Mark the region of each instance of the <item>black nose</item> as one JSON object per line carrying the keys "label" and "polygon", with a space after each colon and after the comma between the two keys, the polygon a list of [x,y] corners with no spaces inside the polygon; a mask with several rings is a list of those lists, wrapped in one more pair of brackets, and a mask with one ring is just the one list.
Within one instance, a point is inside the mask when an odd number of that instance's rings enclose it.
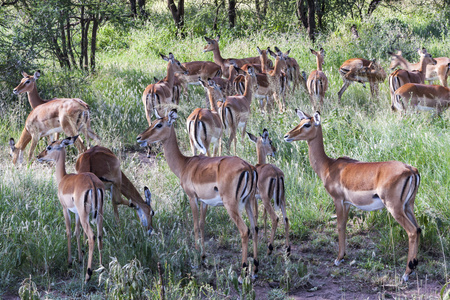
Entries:
{"label": "black nose", "polygon": [[288,135],[286,135],[285,134],[284,139],[288,138]]}

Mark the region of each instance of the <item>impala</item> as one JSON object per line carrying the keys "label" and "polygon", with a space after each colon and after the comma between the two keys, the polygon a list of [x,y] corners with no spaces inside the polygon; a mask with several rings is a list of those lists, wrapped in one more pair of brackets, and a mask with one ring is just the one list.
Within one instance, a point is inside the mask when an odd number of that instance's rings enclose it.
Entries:
{"label": "impala", "polygon": [[[286,73],[287,81],[292,83],[292,92],[293,90],[293,93],[300,84],[307,92],[307,88],[306,84],[307,80],[306,74],[303,70],[301,74],[300,72],[300,68],[297,62],[294,58],[288,56],[290,52],[290,50],[289,50],[285,53],[287,54],[285,58],[286,62]],[[274,51],[278,52],[280,51],[276,46]]]}
{"label": "impala", "polygon": [[[90,127],[90,114],[88,105],[80,99],[76,98],[56,98],[49,100],[44,100],[39,96],[36,85],[36,81],[40,76],[40,71],[36,71],[34,75],[29,75],[22,71],[23,78],[17,87],[13,90],[14,94],[27,93],[29,102],[33,109],[27,117],[24,128],[16,145],[12,137],[10,141],[12,160],[14,164],[22,160],[22,152],[31,140],[28,158],[28,161],[31,161],[36,146],[40,138],[44,136],[49,136],[55,133],[63,132],[70,137],[82,132],[87,140],[92,139],[99,140],[99,137],[94,133]],[[80,153],[87,150],[80,137],[76,142],[77,149]]]}
{"label": "impala", "polygon": [[400,69],[393,72],[389,75],[389,86],[391,97],[392,104],[391,107],[393,108],[400,99],[395,100],[394,94],[397,89],[407,83],[416,83],[423,84],[425,80],[425,72],[427,65],[431,64],[432,65],[436,65],[436,62],[428,52],[424,49],[418,51],[421,58],[419,67],[417,70],[411,71]]}
{"label": "impala", "polygon": [[192,151],[194,156],[196,155],[198,150],[203,154],[210,156],[209,146],[212,142],[213,145],[213,156],[217,156],[217,150],[221,155],[221,138],[223,130],[222,121],[219,114],[216,99],[214,99],[214,90],[221,89],[211,80],[209,86],[207,83],[200,79],[201,83],[207,91],[210,104],[210,109],[202,108],[196,108],[188,117],[186,121],[186,125],[188,132]]}
{"label": "impala", "polygon": [[[217,77],[210,78],[216,85],[220,87],[220,91],[216,89],[214,89],[214,98],[218,100],[225,100],[226,96],[231,96],[236,94],[236,91],[234,85],[234,81],[239,72],[240,72],[244,71],[232,64],[230,64],[229,69],[229,77],[225,79],[225,78],[220,77],[216,76]],[[205,80],[201,79],[201,82],[205,82]]]}
{"label": "impala", "polygon": [[409,106],[421,110],[436,110],[436,113],[439,114],[450,106],[450,89],[440,85],[429,85],[421,84],[407,83],[395,91],[396,101],[392,108],[399,111],[404,110]]}
{"label": "impala", "polygon": [[[270,255],[273,250],[274,239],[279,219],[276,214],[276,211],[281,209],[285,226],[286,249],[288,254],[290,254],[289,231],[289,224],[286,209],[284,178],[284,173],[277,167],[275,165],[266,163],[266,156],[270,155],[274,156],[276,149],[272,144],[272,142],[266,129],[264,129],[263,134],[257,137],[252,134],[247,132],[250,139],[252,141],[256,144],[257,158],[258,162],[255,166],[258,174],[257,191],[256,198],[262,200],[264,207],[264,228],[266,228],[266,217],[268,212],[272,221],[272,230],[268,247],[268,254]],[[274,201],[274,207],[272,207],[271,202],[272,198]]]}
{"label": "impala", "polygon": [[[109,149],[101,146],[94,146],[79,156],[76,162],[75,168],[77,173],[86,172],[93,172],[99,179],[103,181],[107,189],[110,189],[114,213],[117,222],[119,218],[117,205],[120,204],[135,208],[142,224],[147,231],[149,236],[153,230],[152,221],[154,214],[151,205],[151,194],[148,188],[144,186],[145,201],[131,182],[124,173],[120,170],[120,162],[116,155]],[[121,194],[126,197],[129,201],[124,200],[121,196]]]}
{"label": "impala", "polygon": [[[311,53],[316,56],[317,70],[312,70],[307,80],[307,88],[310,98],[311,103],[314,109],[323,107],[323,101],[325,93],[328,88],[328,80],[326,74],[322,70],[322,66],[324,58],[325,52],[323,48],[320,48],[320,52],[310,49]],[[317,105],[317,101],[319,101],[319,105]]]}
{"label": "impala", "polygon": [[160,55],[162,59],[168,62],[167,69],[167,76],[162,80],[156,83],[147,86],[143,93],[142,99],[144,106],[147,120],[149,125],[151,124],[151,116],[154,110],[161,112],[167,110],[172,106],[178,103],[174,103],[174,73],[183,73],[187,74],[189,72],[181,64],[178,60],[175,59],[172,53],[169,53],[169,57],[161,54]]}
{"label": "impala", "polygon": [[222,71],[222,76],[229,77],[229,65],[234,64],[240,68],[246,64],[259,64],[260,60],[259,56],[255,57],[246,58],[238,59],[230,58],[226,59],[222,58],[219,47],[218,43],[219,43],[220,36],[217,36],[216,39],[212,39],[205,37],[207,44],[204,48],[203,52],[207,52],[212,51],[213,53],[214,62],[221,67]]}
{"label": "impala", "polygon": [[94,173],[86,172],[75,174],[67,174],[65,169],[66,147],[73,144],[78,136],[52,142],[49,146],[37,156],[39,162],[48,161],[54,161],[56,164],[56,179],[58,186],[58,198],[63,208],[68,244],[68,261],[69,267],[72,263],[71,248],[71,220],[69,212],[74,212],[76,221],[75,232],[77,239],[78,253],[79,261],[82,262],[82,254],[80,240],[80,222],[84,231],[88,238],[89,252],[85,281],[90,280],[92,273],[92,263],[94,246],[96,238],[89,223],[89,216],[92,212],[93,217],[97,224],[99,259],[99,264],[102,265],[102,254],[103,212],[104,184]]}
{"label": "impala", "polygon": [[344,62],[339,69],[339,72],[343,79],[343,85],[338,93],[339,102],[343,94],[350,85],[354,81],[361,83],[369,82],[371,91],[372,98],[378,96],[378,84],[386,79],[386,74],[383,68],[373,60],[371,61],[366,59],[358,58],[353,58]]}
{"label": "impala", "polygon": [[417,223],[414,213],[414,203],[420,180],[419,174],[417,169],[404,163],[396,161],[380,162],[362,162],[346,157],[335,159],[328,157],[325,153],[324,148],[320,114],[316,112],[312,118],[301,111],[295,110],[300,119],[300,124],[286,134],[284,138],[286,142],[305,140],[308,144],[310,164],[322,181],[327,191],[334,200],[337,218],[337,224],[339,239],[339,253],[335,263],[336,267],[342,262],[345,254],[346,227],[350,206],[354,206],[365,211],[379,210],[385,207],[394,218],[407,232],[409,239],[409,249],[406,270],[402,278],[407,281],[409,276],[418,264],[417,255],[419,239],[421,229]]}
{"label": "impala", "polygon": [[[208,205],[215,206],[225,206],[228,214],[237,227],[240,233],[242,246],[242,266],[245,270],[248,266],[247,252],[250,231],[242,218],[241,213],[245,207],[251,226],[253,236],[254,274],[258,271],[257,247],[258,235],[253,209],[255,201],[254,197],[256,189],[257,177],[256,169],[245,161],[237,157],[215,157],[199,156],[187,157],[182,154],[178,146],[174,125],[177,118],[177,110],[172,110],[167,116],[154,121],[151,126],[137,137],[137,141],[141,146],[145,146],[149,143],[162,142],[165,156],[170,169],[179,179],[181,185],[188,197],[192,212],[194,222],[195,244],[198,250],[199,229],[201,234],[202,255],[204,259],[204,234],[205,218]],[[201,207],[200,222],[198,217],[199,203]]]}
{"label": "impala", "polygon": [[[446,87],[448,86],[447,83],[450,59],[446,57],[439,57],[435,58],[436,64],[434,65],[427,65],[425,75],[425,80],[432,81],[439,79],[441,84]],[[400,65],[404,69],[410,71],[417,70],[421,67],[421,63],[409,63],[402,55],[402,51],[398,51],[397,53],[388,52],[391,57],[391,61],[390,68],[393,69]],[[427,51],[424,47],[422,51]],[[420,55],[420,51],[418,49],[419,53]]]}
{"label": "impala", "polygon": [[252,91],[253,87],[256,83],[256,76],[252,67],[249,67],[246,74],[245,79],[245,92],[241,95],[230,96],[226,98],[226,101],[222,104],[221,111],[221,116],[225,132],[227,135],[229,132],[229,138],[227,147],[230,149],[231,144],[234,140],[234,153],[236,153],[236,136],[238,128],[242,128],[242,139],[244,138],[247,122],[250,115],[250,109],[252,98]]}

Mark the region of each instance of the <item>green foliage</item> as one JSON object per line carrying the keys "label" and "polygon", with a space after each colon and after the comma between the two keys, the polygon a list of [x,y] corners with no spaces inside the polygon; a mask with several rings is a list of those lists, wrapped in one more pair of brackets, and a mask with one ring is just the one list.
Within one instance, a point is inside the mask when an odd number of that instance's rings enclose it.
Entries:
{"label": "green foliage", "polygon": [[31,274],[30,277],[26,279],[22,282],[21,286],[19,289],[19,295],[22,300],[36,300],[40,299],[40,293],[39,293],[36,285],[31,279]]}

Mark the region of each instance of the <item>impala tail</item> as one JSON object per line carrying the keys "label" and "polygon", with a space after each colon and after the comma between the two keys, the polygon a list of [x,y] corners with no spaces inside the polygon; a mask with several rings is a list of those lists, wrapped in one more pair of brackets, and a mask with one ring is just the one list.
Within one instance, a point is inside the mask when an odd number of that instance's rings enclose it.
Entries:
{"label": "impala tail", "polygon": [[389,78],[389,87],[392,97],[391,102],[392,100],[391,108],[392,110],[396,110],[398,105],[401,105],[401,96],[397,94],[395,94],[395,92],[401,85],[400,80],[397,75],[397,71],[396,71],[390,75]]}
{"label": "impala tail", "polygon": [[[251,171],[249,170],[243,171],[240,175],[236,191],[236,198],[237,200],[238,198],[243,205],[256,190],[257,179],[258,177],[256,170],[252,169]],[[242,206],[240,205],[240,207],[244,207]]]}
{"label": "impala tail", "polygon": [[408,177],[405,182],[403,188],[401,196],[402,201],[404,198],[403,206],[406,214],[408,218],[411,222],[417,229],[417,233],[421,233],[421,229],[419,225],[418,225],[414,216],[414,212],[410,211],[408,203],[411,199],[414,199],[418,190],[420,183],[420,176],[417,170],[411,170],[413,174]]}
{"label": "impala tail", "polygon": [[[202,136],[206,137],[207,135],[207,129],[203,121],[199,120],[199,116],[197,113],[194,120],[190,122],[189,129],[189,134],[190,134],[195,145],[198,150],[199,148],[201,152],[206,155],[207,154],[207,150],[203,142],[202,137]],[[193,131],[192,129],[193,126]]]}

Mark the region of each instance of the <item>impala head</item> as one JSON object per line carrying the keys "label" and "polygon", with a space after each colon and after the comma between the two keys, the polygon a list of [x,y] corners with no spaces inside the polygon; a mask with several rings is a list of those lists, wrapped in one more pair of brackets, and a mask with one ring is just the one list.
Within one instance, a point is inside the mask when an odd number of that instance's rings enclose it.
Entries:
{"label": "impala head", "polygon": [[420,56],[422,61],[426,63],[426,64],[435,65],[437,64],[437,62],[432,56],[432,55],[427,52],[425,48],[421,48],[423,49],[418,49],[418,52]]}
{"label": "impala head", "polygon": [[300,123],[293,129],[288,132],[284,137],[285,142],[290,142],[294,141],[303,140],[309,141],[315,138],[321,126],[321,122],[320,113],[316,112],[312,117],[297,109],[296,108],[296,113],[300,119]]}
{"label": "impala head", "polygon": [[77,136],[65,138],[66,139],[58,140],[53,142],[49,145],[43,151],[38,154],[37,159],[39,162],[52,161],[56,161],[59,159],[61,151],[62,150],[66,147],[70,145],[75,144],[74,143],[78,137],[78,134]]}
{"label": "impala head", "polygon": [[401,65],[401,62],[405,60],[402,55],[402,51],[397,51],[397,53],[389,52],[387,53],[391,56],[391,60],[390,67],[388,67],[392,70],[396,68],[397,66]]}
{"label": "impala head", "polygon": [[167,56],[160,54],[161,58],[166,61],[169,62],[174,70],[175,73],[182,73],[186,75],[189,73],[187,69],[177,60],[174,57],[172,53],[168,53],[170,54]]}
{"label": "impala head", "polygon": [[258,148],[260,152],[261,151],[264,156],[275,156],[276,148],[273,146],[272,141],[269,137],[269,135],[267,129],[264,129],[262,135],[261,133],[259,137],[257,137],[252,134],[248,132],[247,133],[247,134],[251,141],[253,141],[257,146],[257,150]]}
{"label": "impala head", "polygon": [[40,76],[40,72],[39,70],[34,73],[34,75],[29,75],[25,72],[23,70],[22,75],[23,77],[19,84],[15,89],[14,87],[13,93],[17,95],[21,93],[28,92],[29,92],[35,87],[35,83],[36,81]]}
{"label": "impala head", "polygon": [[322,64],[323,64],[324,60],[325,52],[323,48],[319,48],[321,49],[318,51],[316,51],[312,49],[310,49],[311,53],[316,56],[318,61]]}
{"label": "impala head", "polygon": [[[12,138],[11,137],[9,142],[10,150],[10,155],[13,159],[13,160],[14,165],[17,161],[20,165],[23,161],[23,151],[15,147],[15,140]],[[15,161],[14,162],[14,157],[17,157],[17,160]]]}
{"label": "impala head", "polygon": [[212,50],[218,49],[218,43],[220,38],[219,34],[216,38],[217,39],[212,39],[205,36],[206,37],[204,37],[207,43],[207,44],[204,48],[203,52],[214,51]]}
{"label": "impala head", "polygon": [[150,236],[151,235],[153,230],[152,219],[155,213],[154,212],[151,205],[151,193],[147,186],[145,186],[144,189],[145,201],[148,206],[149,210],[150,211],[144,211],[141,206],[140,208],[139,206],[135,207],[141,221],[142,226],[143,226],[148,229],[147,230],[147,234]]}
{"label": "impala head", "polygon": [[155,109],[155,115],[157,119],[153,121],[149,128],[142,133],[138,135],[137,139],[137,143],[142,147],[144,147],[150,144],[158,142],[163,142],[170,136],[173,123],[175,122],[178,117],[176,108],[169,112],[167,116],[161,118],[158,114]]}

